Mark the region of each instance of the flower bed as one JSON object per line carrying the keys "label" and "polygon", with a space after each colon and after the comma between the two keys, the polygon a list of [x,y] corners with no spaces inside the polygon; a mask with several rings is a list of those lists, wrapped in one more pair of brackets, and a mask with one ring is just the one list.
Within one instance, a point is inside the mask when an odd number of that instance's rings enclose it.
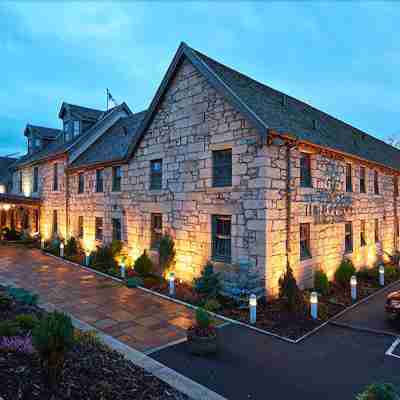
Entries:
{"label": "flower bed", "polygon": [[[50,388],[45,379],[41,363],[38,354],[30,346],[8,346],[8,342],[15,342],[16,337],[0,338],[0,397],[6,400],[17,399],[39,399],[43,400],[58,399],[113,400],[136,399],[185,400],[187,397],[124,358],[120,353],[111,350],[105,346],[92,334],[76,331],[72,348],[67,354],[60,381],[54,388]],[[37,318],[41,318],[47,314],[35,305],[28,306],[17,300],[10,299],[4,287],[0,287],[0,299],[9,299],[0,303],[0,321],[13,320],[22,314],[26,316],[33,315]],[[26,334],[28,330],[22,329],[18,334]],[[29,338],[29,334],[19,338]]]}

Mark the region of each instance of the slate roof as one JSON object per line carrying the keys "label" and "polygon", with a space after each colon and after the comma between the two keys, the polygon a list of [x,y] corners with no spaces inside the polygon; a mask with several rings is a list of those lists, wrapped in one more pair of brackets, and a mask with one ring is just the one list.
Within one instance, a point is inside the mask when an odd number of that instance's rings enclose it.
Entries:
{"label": "slate roof", "polygon": [[41,138],[53,140],[61,133],[61,130],[39,126],[28,124],[26,127],[25,131],[25,135],[26,137],[27,130],[40,136]]}
{"label": "slate roof", "polygon": [[189,47],[185,43],[181,43],[151,103],[149,110],[134,139],[130,146],[128,156],[131,157],[155,114],[158,106],[183,57],[187,57],[212,86],[217,90],[252,123],[264,140],[271,130],[291,136],[300,141],[307,142],[371,161],[393,169],[400,170],[400,151],[380,140],[303,102],[274,89],[224,65]]}
{"label": "slate roof", "polygon": [[75,118],[86,120],[96,120],[100,118],[104,112],[104,111],[96,109],[81,106],[63,102],[59,114],[60,118],[62,118],[62,115],[65,108],[68,108],[70,112],[72,117]]}
{"label": "slate roof", "polygon": [[138,127],[144,118],[146,111],[133,114],[132,116],[121,119],[108,130],[94,143],[71,164],[71,168],[82,167],[107,162],[118,161],[125,158],[129,144],[131,143],[137,131]]}
{"label": "slate roof", "polygon": [[16,158],[6,157],[0,157],[0,183],[3,184],[7,185],[11,178],[10,171],[10,166],[17,160]]}

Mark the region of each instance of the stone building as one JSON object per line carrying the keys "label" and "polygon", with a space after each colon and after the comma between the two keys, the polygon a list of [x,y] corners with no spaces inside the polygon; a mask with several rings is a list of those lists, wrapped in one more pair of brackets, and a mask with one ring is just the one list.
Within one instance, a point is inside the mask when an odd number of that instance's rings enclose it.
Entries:
{"label": "stone building", "polygon": [[[311,286],[314,271],[320,267],[332,276],[343,257],[350,257],[357,267],[370,266],[398,250],[398,176],[400,168],[400,152],[391,146],[298,100],[262,84],[211,59],[186,45],[181,44],[148,109],[134,114],[125,103],[105,112],[64,103],[59,113],[64,129],[58,130],[28,126],[25,132],[30,152],[12,165],[14,197],[40,200],[40,232],[46,239],[55,233],[64,238],[75,236],[87,251],[115,238],[124,241],[125,250],[135,259],[146,249],[157,260],[157,244],[162,233],[168,232],[174,237],[177,253],[175,270],[178,278],[191,281],[210,259],[221,273],[226,293],[236,293],[242,289],[276,294],[279,279],[289,262],[301,286]],[[0,202],[8,201],[6,195],[0,195]]]}

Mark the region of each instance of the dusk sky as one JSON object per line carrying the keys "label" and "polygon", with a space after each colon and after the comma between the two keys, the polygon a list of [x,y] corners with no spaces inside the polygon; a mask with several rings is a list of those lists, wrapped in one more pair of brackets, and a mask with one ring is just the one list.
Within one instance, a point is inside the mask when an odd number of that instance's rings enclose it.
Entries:
{"label": "dusk sky", "polygon": [[2,78],[0,93],[0,155],[25,151],[24,127],[28,123],[58,128],[62,127],[57,115],[62,101],[95,108],[105,109],[107,86],[117,101],[125,101],[133,111],[140,111],[148,106],[173,56],[181,41],[267,85],[287,93],[382,139],[394,135],[400,136],[400,47],[400,4],[385,2],[243,2],[236,2],[118,3],[65,1],[58,4],[31,2],[0,3],[0,74]]}

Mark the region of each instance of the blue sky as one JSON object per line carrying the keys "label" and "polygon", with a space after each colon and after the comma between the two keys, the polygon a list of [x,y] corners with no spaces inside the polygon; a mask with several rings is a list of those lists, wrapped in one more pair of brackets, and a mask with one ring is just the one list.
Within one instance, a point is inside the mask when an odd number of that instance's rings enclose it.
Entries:
{"label": "blue sky", "polygon": [[2,79],[0,87],[0,155],[25,151],[23,130],[26,123],[56,127],[62,126],[57,116],[62,101],[104,109],[106,104],[105,90],[108,86],[117,101],[126,101],[133,111],[139,111],[147,107],[181,41],[238,70],[277,89],[296,97],[381,138],[400,134],[399,112],[400,108],[400,30],[397,25],[400,18],[400,4],[386,2],[232,2],[165,2],[111,3],[90,1],[50,3],[26,2],[0,2],[0,75]]}

